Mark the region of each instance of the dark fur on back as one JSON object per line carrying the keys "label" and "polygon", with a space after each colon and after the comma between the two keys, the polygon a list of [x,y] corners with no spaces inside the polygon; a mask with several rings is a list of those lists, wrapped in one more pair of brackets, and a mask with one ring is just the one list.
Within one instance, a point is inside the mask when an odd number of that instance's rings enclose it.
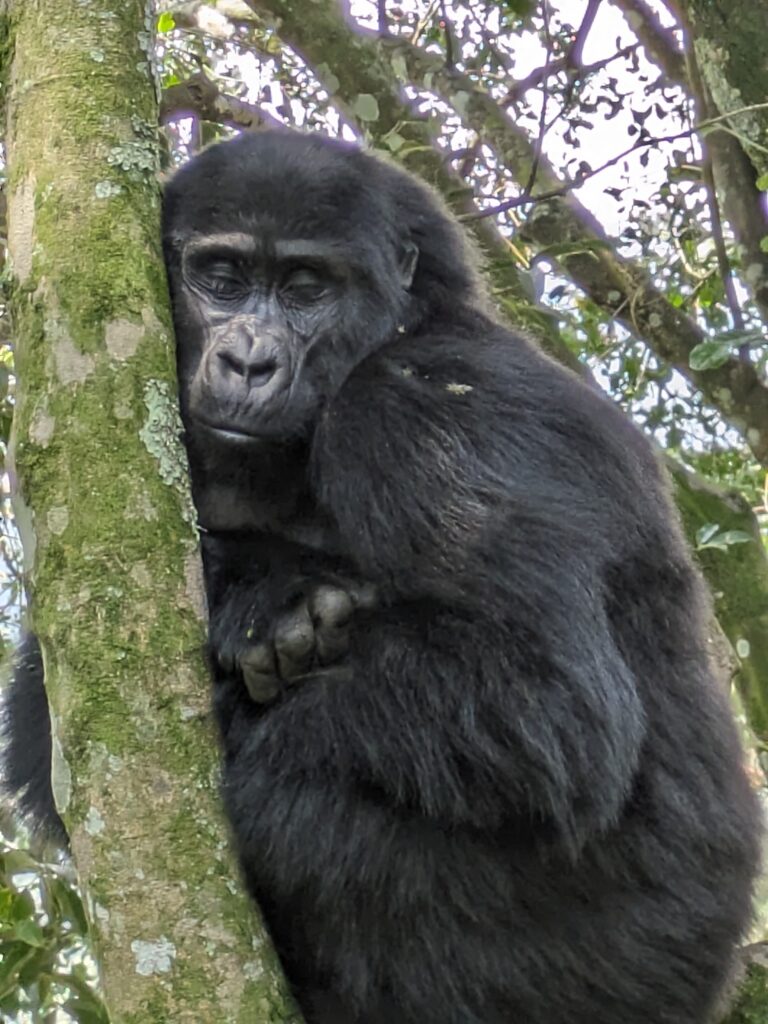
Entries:
{"label": "dark fur on back", "polygon": [[[484,313],[459,230],[429,191],[403,172],[344,145],[320,138],[269,132],[212,147],[179,172],[167,189],[164,232],[179,349],[180,380],[196,500],[211,529],[203,536],[216,709],[224,759],[224,796],[246,882],[265,917],[308,1024],[706,1024],[750,918],[750,894],[758,863],[758,818],[724,688],[713,676],[706,654],[707,601],[684,544],[662,474],[648,443],[613,405]],[[329,239],[354,269],[332,330],[321,337],[291,383],[291,402],[315,411],[308,422],[286,404],[283,447],[217,449],[193,419],[189,395],[206,328],[180,266],[185,244],[213,232],[245,232],[268,251],[276,238]],[[265,705],[252,702],[236,666],[250,638],[267,636],[277,616],[312,583],[327,576],[375,584],[379,607],[357,611],[344,669],[318,671]],[[415,276],[406,289],[397,284],[398,260],[411,242],[420,248]]]}

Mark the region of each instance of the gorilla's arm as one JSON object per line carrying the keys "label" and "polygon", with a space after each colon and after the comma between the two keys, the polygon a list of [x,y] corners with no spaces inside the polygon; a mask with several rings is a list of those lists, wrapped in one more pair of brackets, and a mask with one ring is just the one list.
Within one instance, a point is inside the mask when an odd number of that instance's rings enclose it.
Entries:
{"label": "gorilla's arm", "polygon": [[[352,631],[352,681],[330,678],[311,681],[269,712],[245,741],[246,753],[301,772],[328,771],[339,779],[362,780],[404,805],[443,820],[491,828],[515,812],[551,823],[565,840],[577,847],[588,833],[614,823],[630,791],[644,730],[644,716],[634,681],[611,635],[598,566],[603,548],[600,495],[585,478],[577,448],[606,430],[561,408],[555,425],[547,426],[542,402],[568,402],[576,382],[558,377],[548,363],[539,367],[550,387],[533,380],[530,398],[523,382],[495,374],[492,350],[484,363],[473,354],[471,367],[450,358],[450,340],[441,339],[432,363],[429,344],[420,340],[421,365],[400,365],[395,350],[361,368],[337,398],[318,430],[313,457],[313,477],[324,507],[337,522],[359,572],[390,594],[384,608],[359,617]],[[604,400],[587,394],[586,403],[598,413]],[[599,475],[612,472],[595,450]],[[558,429],[570,430],[570,447]]]}

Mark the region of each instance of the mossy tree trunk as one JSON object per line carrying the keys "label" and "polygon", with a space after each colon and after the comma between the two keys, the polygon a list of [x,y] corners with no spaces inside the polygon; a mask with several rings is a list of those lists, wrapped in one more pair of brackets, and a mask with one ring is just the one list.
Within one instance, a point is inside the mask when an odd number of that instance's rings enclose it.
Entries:
{"label": "mossy tree trunk", "polygon": [[172,336],[159,240],[152,11],[142,0],[2,0],[0,7],[8,177],[9,245],[13,276],[11,291],[19,382],[13,448],[34,629],[41,639],[54,722],[54,786],[92,918],[107,1004],[114,1022],[285,1022],[293,1017],[266,941],[238,887],[216,794],[216,761],[208,714],[208,686],[201,660],[202,590],[185,461],[178,440]]}

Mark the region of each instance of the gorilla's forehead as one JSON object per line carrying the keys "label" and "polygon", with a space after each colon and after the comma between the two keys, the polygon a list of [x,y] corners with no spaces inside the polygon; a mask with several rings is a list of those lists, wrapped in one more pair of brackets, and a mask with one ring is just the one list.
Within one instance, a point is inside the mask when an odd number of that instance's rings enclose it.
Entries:
{"label": "gorilla's forehead", "polygon": [[177,232],[188,236],[199,232],[244,233],[256,238],[287,239],[307,238],[352,240],[388,234],[392,226],[378,176],[378,164],[358,151],[320,138],[267,132],[260,136],[240,138],[210,148],[178,172],[166,189],[167,214]]}
{"label": "gorilla's forehead", "polygon": [[252,236],[290,239],[300,237],[354,237],[359,231],[370,232],[373,211],[358,192],[343,199],[341,190],[327,195],[315,189],[310,195],[299,182],[262,183],[252,178],[249,183],[239,182],[231,187],[219,180],[213,187],[220,195],[207,201],[195,202],[192,195],[187,196],[179,220],[194,230],[247,233]]}

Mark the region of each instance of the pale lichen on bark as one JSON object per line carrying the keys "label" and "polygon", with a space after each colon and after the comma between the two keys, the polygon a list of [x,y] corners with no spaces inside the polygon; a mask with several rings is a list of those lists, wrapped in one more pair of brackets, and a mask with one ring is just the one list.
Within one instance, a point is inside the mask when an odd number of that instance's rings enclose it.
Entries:
{"label": "pale lichen on bark", "polygon": [[181,439],[182,425],[175,395],[167,381],[151,380],[146,383],[144,400],[147,410],[147,418],[140,432],[140,436],[148,451],[157,462],[161,479],[179,492],[182,505],[182,515],[186,522],[196,523],[196,515],[189,487],[189,480]]}

